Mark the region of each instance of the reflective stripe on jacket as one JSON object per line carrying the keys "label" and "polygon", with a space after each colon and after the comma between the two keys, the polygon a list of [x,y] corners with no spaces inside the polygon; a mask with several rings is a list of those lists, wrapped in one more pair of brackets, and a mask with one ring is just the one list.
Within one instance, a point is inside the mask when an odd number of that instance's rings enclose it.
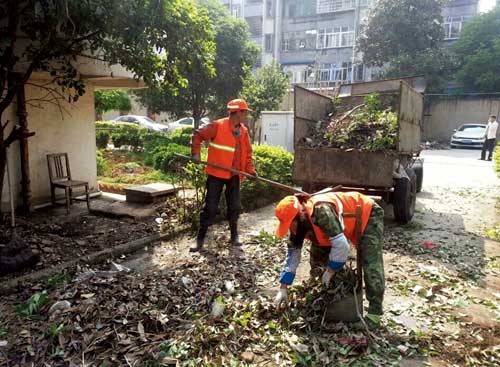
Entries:
{"label": "reflective stripe on jacket", "polygon": [[373,200],[370,198],[357,192],[342,192],[334,193],[334,192],[313,196],[305,203],[304,207],[312,225],[315,236],[319,246],[330,246],[331,243],[329,239],[318,226],[315,225],[312,219],[316,205],[323,203],[327,203],[334,206],[338,215],[340,221],[344,228],[344,234],[353,244],[357,244],[356,233],[356,221],[354,217],[343,217],[343,213],[355,214],[357,205],[361,205],[361,232],[363,235],[370,217],[373,204]]}
{"label": "reflective stripe on jacket", "polygon": [[[207,162],[230,168],[235,168],[242,171],[248,171],[244,165],[247,160],[247,156],[249,153],[246,144],[240,144],[239,149],[237,149],[237,139],[234,137],[229,118],[225,118],[213,122],[214,124],[218,124],[216,136],[209,142],[208,155]],[[205,170],[207,174],[220,178],[227,179],[231,178],[233,175],[231,172],[213,167],[207,166]],[[249,140],[247,128],[240,124],[240,142],[244,139]],[[234,153],[240,154],[239,167],[233,167]]]}

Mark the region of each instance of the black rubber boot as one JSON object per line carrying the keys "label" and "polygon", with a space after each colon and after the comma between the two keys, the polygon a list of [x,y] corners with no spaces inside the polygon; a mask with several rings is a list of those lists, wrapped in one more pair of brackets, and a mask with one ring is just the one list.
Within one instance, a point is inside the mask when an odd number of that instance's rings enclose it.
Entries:
{"label": "black rubber boot", "polygon": [[229,223],[230,227],[231,237],[231,242],[232,246],[241,246],[242,244],[239,239],[237,221],[230,221]]}
{"label": "black rubber boot", "polygon": [[190,248],[190,252],[195,252],[200,251],[203,247],[205,238],[208,228],[209,227],[204,226],[200,226],[197,234],[196,241],[196,246]]}

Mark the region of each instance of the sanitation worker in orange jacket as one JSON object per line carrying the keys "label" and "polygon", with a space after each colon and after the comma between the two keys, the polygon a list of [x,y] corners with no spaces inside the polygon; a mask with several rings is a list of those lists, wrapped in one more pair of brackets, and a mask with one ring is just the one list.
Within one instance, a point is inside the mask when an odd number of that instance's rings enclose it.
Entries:
{"label": "sanitation worker in orange jacket", "polygon": [[[290,229],[290,236],[286,260],[280,278],[281,287],[276,297],[276,302],[279,307],[288,306],[288,296],[287,289],[292,283],[301,258],[301,251],[304,239],[311,240],[310,262],[312,276],[321,276],[323,285],[328,286],[336,271],[341,269],[347,261],[350,249],[349,242],[358,243],[361,248],[361,252],[367,298],[369,302],[368,314],[366,320],[367,324],[371,327],[379,326],[382,309],[385,279],[382,252],[384,210],[370,198],[357,192],[331,192],[312,196],[287,196],[276,207],[275,214],[280,222],[275,235],[281,239]],[[357,242],[356,233],[356,223],[355,218],[343,217],[343,213],[355,213],[357,205],[361,206],[361,220],[362,236]]]}
{"label": "sanitation worker in orange jacket", "polygon": [[[243,124],[246,120],[249,109],[245,100],[235,99],[228,102],[229,117],[214,121],[206,127],[195,132],[192,139],[192,158],[200,160],[200,147],[202,141],[209,141],[208,156],[208,162],[256,175],[252,159],[252,149],[247,129]],[[208,166],[205,170],[207,174],[205,205],[200,214],[200,226],[197,234],[196,245],[191,251],[197,251],[202,248],[208,228],[212,224],[216,214],[222,190],[225,186],[225,195],[227,207],[227,217],[230,228],[232,245],[237,246],[241,245],[238,234],[237,223],[240,211],[240,181],[244,178],[228,171]]]}

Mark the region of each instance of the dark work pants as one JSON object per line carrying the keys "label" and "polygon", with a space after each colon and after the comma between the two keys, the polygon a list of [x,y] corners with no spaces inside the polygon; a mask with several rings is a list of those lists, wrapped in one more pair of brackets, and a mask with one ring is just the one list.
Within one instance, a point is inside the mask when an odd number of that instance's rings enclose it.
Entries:
{"label": "dark work pants", "polygon": [[495,139],[486,139],[483,145],[481,155],[481,159],[483,159],[483,161],[486,157],[486,151],[489,151],[488,161],[492,159],[493,152],[495,148]]}
{"label": "dark work pants", "polygon": [[205,204],[200,214],[200,226],[211,226],[216,216],[221,194],[225,185],[225,196],[227,208],[227,214],[226,216],[229,221],[237,221],[239,216],[241,206],[240,201],[240,180],[238,175],[234,175],[229,179],[224,179],[209,175],[208,175],[206,183],[206,191]]}

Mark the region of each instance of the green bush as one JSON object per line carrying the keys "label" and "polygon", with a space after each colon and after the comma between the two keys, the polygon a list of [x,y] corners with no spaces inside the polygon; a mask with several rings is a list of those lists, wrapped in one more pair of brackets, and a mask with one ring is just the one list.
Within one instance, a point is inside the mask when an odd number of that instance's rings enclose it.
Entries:
{"label": "green bush", "polygon": [[[259,176],[287,185],[292,185],[291,177],[293,160],[293,155],[281,147],[261,146],[253,146],[253,159],[256,170]],[[267,204],[282,197],[287,193],[284,191],[264,183],[249,179],[245,179],[242,184],[241,189],[241,196],[242,210],[249,211]]]}
{"label": "green bush", "polygon": [[172,142],[179,145],[190,146],[191,144],[191,139],[193,132],[193,128],[188,127],[188,128],[177,129],[170,134],[169,137]]}
{"label": "green bush", "polygon": [[496,147],[493,157],[495,164],[495,169],[498,176],[500,177],[500,142],[499,142]]}
{"label": "green bush", "polygon": [[103,154],[102,151],[98,150],[97,151],[96,161],[97,165],[97,175],[99,176],[103,176],[107,170],[108,169],[108,165],[106,159],[105,159]]}
{"label": "green bush", "polygon": [[145,138],[149,136],[148,130],[146,128],[131,124],[125,123],[120,124],[116,124],[115,130],[114,128],[111,134],[111,138],[115,147],[118,148],[125,145],[130,146],[135,150],[143,147]]}
{"label": "green bush", "polygon": [[185,146],[171,143],[162,147],[157,147],[150,157],[153,163],[153,167],[166,173],[178,170],[178,164],[183,164],[186,162],[180,162],[174,155],[174,153],[177,153],[189,156],[191,152],[190,148]]}
{"label": "green bush", "polygon": [[106,148],[109,141],[111,135],[109,130],[96,130],[96,145],[98,149],[104,149]]}

